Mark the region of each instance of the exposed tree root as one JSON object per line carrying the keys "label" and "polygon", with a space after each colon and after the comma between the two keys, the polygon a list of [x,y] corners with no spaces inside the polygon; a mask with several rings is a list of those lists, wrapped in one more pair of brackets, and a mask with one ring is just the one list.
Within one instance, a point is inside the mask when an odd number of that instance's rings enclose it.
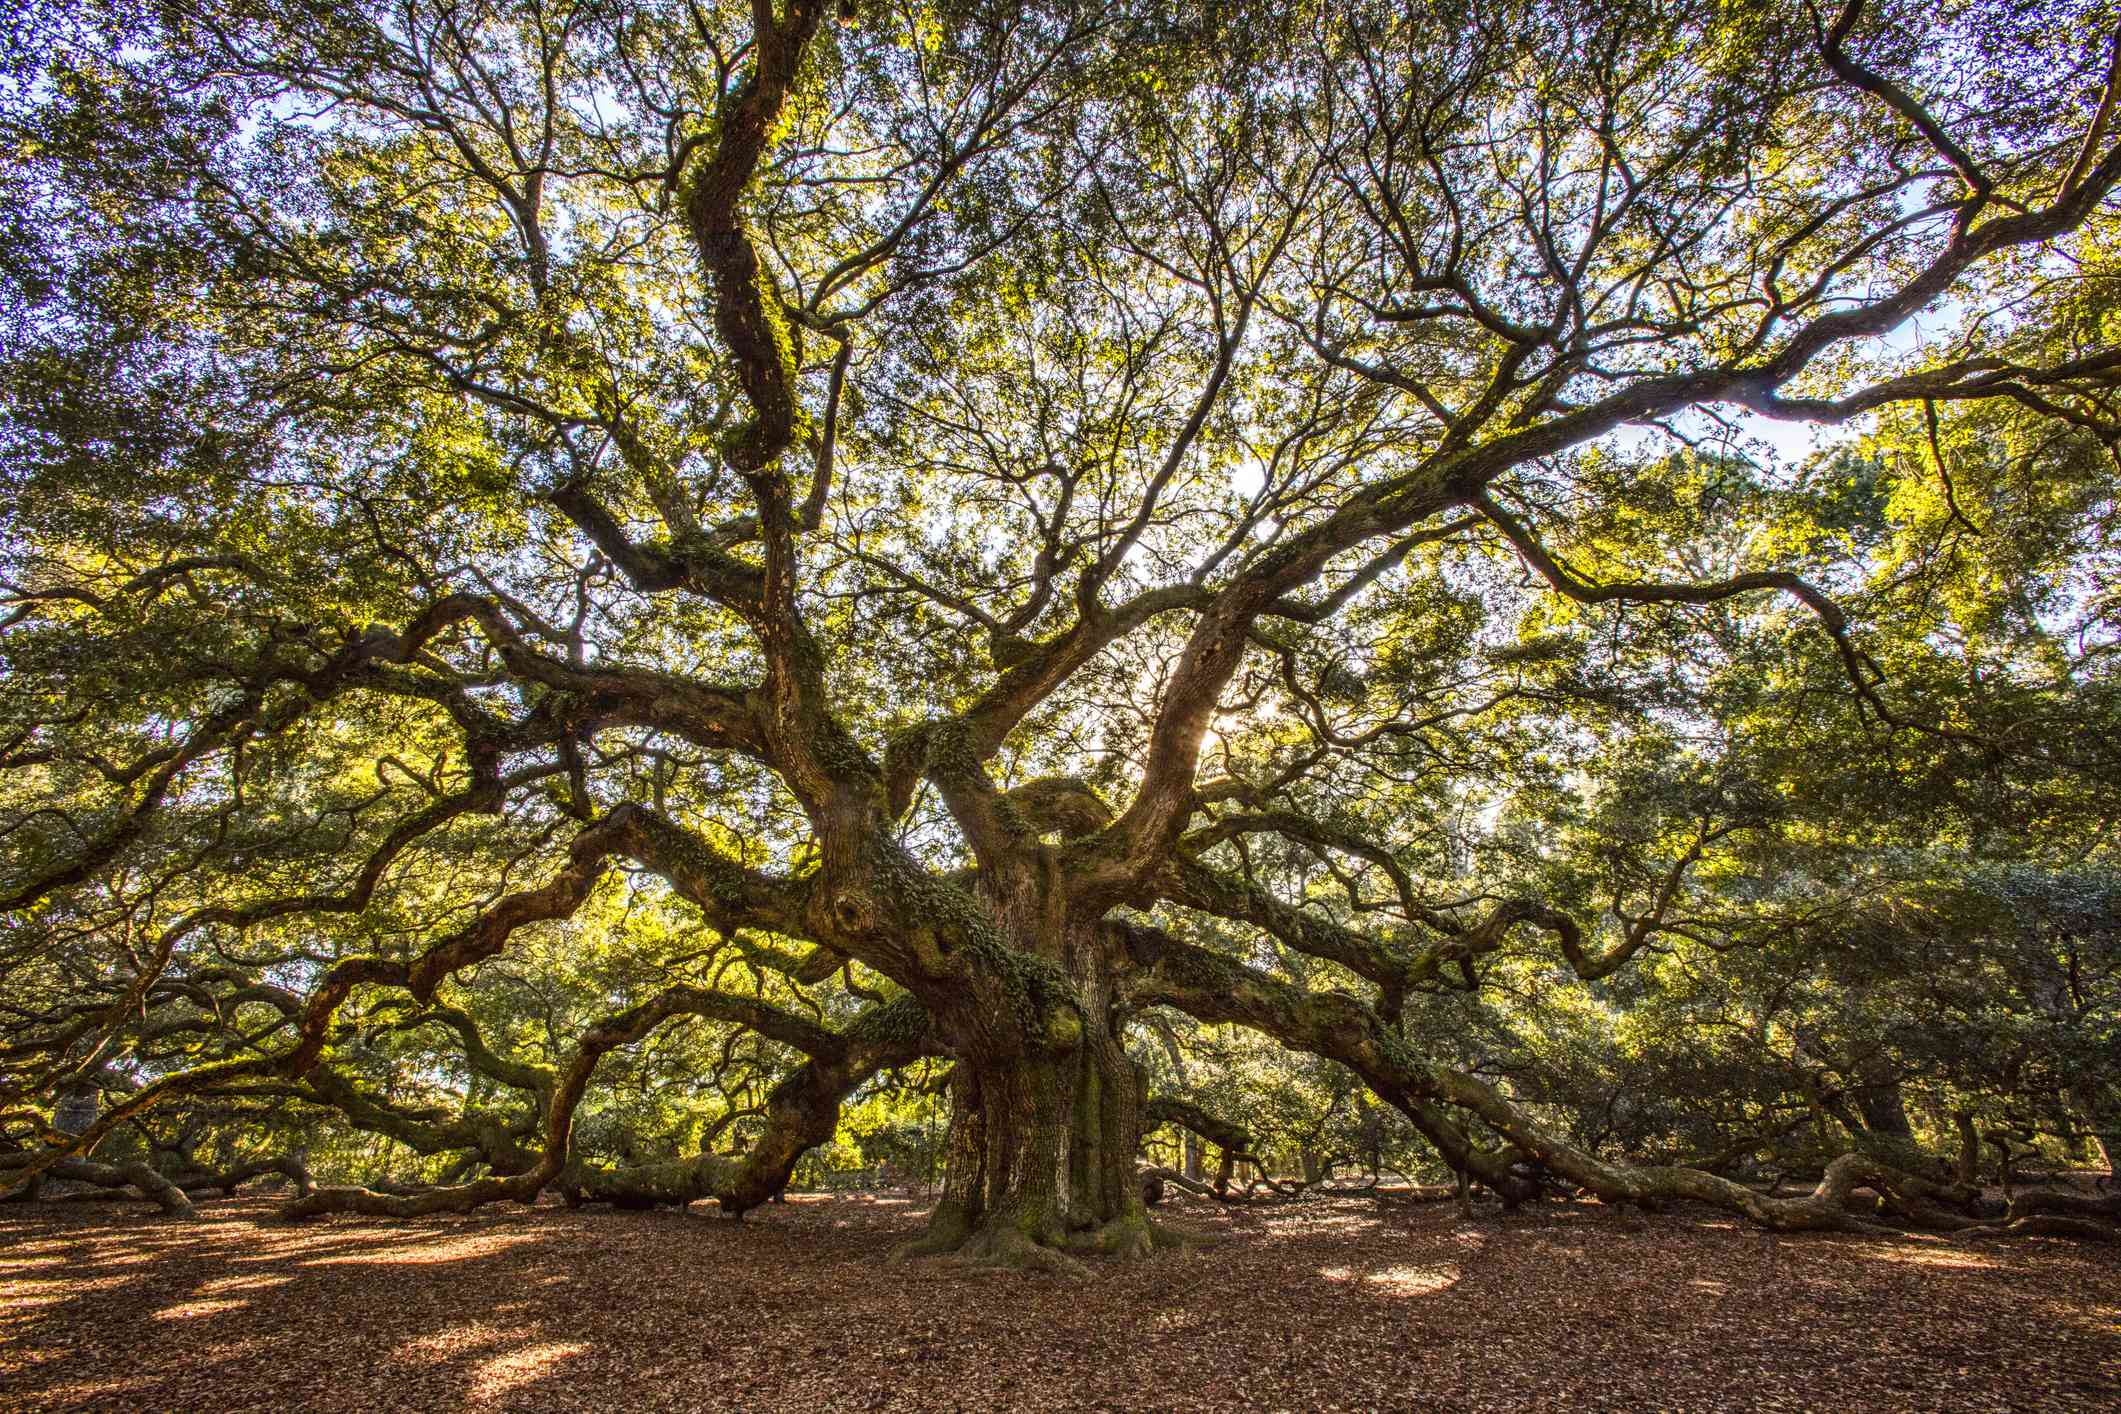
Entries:
{"label": "exposed tree root", "polygon": [[[1339,993],[1312,993],[1195,946],[1166,938],[1156,958],[1133,978],[1135,1000],[1173,1005],[1203,1021],[1247,1024],[1284,1044],[1348,1064],[1381,1097],[1403,1110],[1454,1166],[1507,1196],[1535,1197],[1545,1185],[1521,1182],[1512,1169],[1526,1160],[1606,1201],[1651,1205],[1684,1200],[1709,1203],[1769,1229],[1889,1232],[1894,1229],[1846,1207],[1853,1189],[1867,1186],[1880,1195],[1881,1215],[1906,1224],[1953,1230],[1982,1225],[1974,1210],[1978,1194],[1969,1186],[1939,1182],[1857,1152],[1834,1159],[1814,1192],[1782,1199],[1698,1168],[1610,1163],[1553,1133],[1502,1092],[1479,1078],[1435,1063],[1414,1050],[1374,1009]],[[1469,1113],[1507,1142],[1503,1150],[1477,1149],[1447,1109]]]}
{"label": "exposed tree root", "polygon": [[1287,1182],[1270,1179],[1256,1180],[1241,1190],[1220,1187],[1165,1167],[1151,1167],[1141,1170],[1143,1175],[1202,1197],[1233,1206],[1275,1204],[1298,1201],[1312,1191],[1339,1193],[1343,1196],[1363,1193],[1371,1190],[1326,1190],[1301,1182]]}
{"label": "exposed tree root", "polygon": [[1128,1258],[1146,1257],[1158,1243],[1153,1226],[1142,1212],[1125,1214],[1091,1230],[1064,1236],[1047,1213],[988,1213],[976,1219],[963,1200],[945,1198],[932,1213],[925,1234],[892,1250],[893,1262],[934,1257],[969,1266],[1017,1271],[1037,1271],[1073,1278],[1088,1277],[1089,1269],[1068,1253],[1072,1252]]}
{"label": "exposed tree root", "polygon": [[1457,1196],[1455,1186],[1447,1184],[1410,1184],[1402,1186],[1377,1186],[1371,1189],[1334,1192],[1329,1196],[1370,1196],[1385,1202],[1400,1202],[1422,1204],[1448,1202]]}
{"label": "exposed tree root", "polygon": [[1148,1222],[1149,1233],[1155,1249],[1165,1251],[1199,1250],[1219,1245],[1222,1240],[1220,1236],[1187,1232],[1150,1218]]}
{"label": "exposed tree root", "polygon": [[927,1228],[922,1236],[897,1246],[890,1252],[889,1261],[898,1262],[953,1254],[962,1248],[974,1232],[974,1218],[970,1208],[962,1199],[944,1198],[931,1213]]}
{"label": "exposed tree root", "polygon": [[2092,1197],[2043,1189],[2020,1190],[2012,1200],[2008,1216],[2014,1220],[2040,1215],[2051,1215],[2098,1221],[2121,1222],[2121,1193]]}
{"label": "exposed tree root", "polygon": [[195,1217],[192,1195],[214,1193],[231,1197],[241,1185],[260,1177],[276,1175],[286,1178],[302,1196],[312,1192],[312,1179],[301,1161],[290,1156],[238,1165],[220,1173],[196,1169],[170,1176],[142,1162],[114,1165],[79,1158],[59,1159],[6,1194],[5,1202],[26,1202],[41,1199],[45,1179],[86,1183],[104,1189],[132,1189],[138,1198],[158,1204],[168,1216],[179,1218]]}
{"label": "exposed tree root", "polygon": [[[158,1204],[168,1216],[187,1219],[195,1216],[192,1196],[213,1193],[231,1197],[243,1184],[260,1177],[276,1175],[286,1178],[302,1196],[310,1193],[314,1186],[306,1167],[296,1158],[288,1157],[238,1165],[222,1172],[195,1170],[170,1177],[141,1162],[115,1166],[82,1159],[62,1159],[6,1195],[6,1201],[37,1201],[42,1195],[42,1185],[46,1179],[87,1183],[103,1189],[132,1189],[138,1198]],[[92,1194],[78,1194],[65,1197],[99,1197]]]}
{"label": "exposed tree root", "polygon": [[973,1267],[1042,1272],[1073,1279],[1083,1279],[1089,1276],[1088,1268],[1062,1251],[1037,1240],[1012,1223],[984,1223],[949,1257],[950,1261]]}
{"label": "exposed tree root", "polygon": [[1151,1254],[1155,1246],[1151,1224],[1144,1214],[1127,1213],[1081,1233],[1071,1234],[1066,1243],[1070,1250],[1113,1257],[1125,1260],[1139,1260]]}
{"label": "exposed tree root", "polygon": [[1185,1191],[1226,1204],[1241,1205],[1252,1203],[1286,1201],[1278,1195],[1266,1198],[1220,1190],[1205,1181],[1189,1177],[1179,1171],[1165,1167],[1154,1167],[1143,1170],[1146,1174]]}
{"label": "exposed tree root", "polygon": [[1144,1211],[1128,1212],[1097,1226],[1061,1237],[1046,1225],[1020,1218],[990,1217],[975,1221],[964,1202],[947,1198],[937,1205],[922,1236],[893,1248],[890,1260],[898,1262],[938,1256],[973,1266],[1042,1271],[1073,1277],[1088,1276],[1088,1269],[1071,1254],[1112,1258],[1124,1261],[1144,1260],[1157,1251],[1211,1246],[1216,1239],[1191,1235],[1150,1219]]}
{"label": "exposed tree root", "polygon": [[744,1206],[731,1203],[745,1171],[742,1162],[710,1153],[699,1154],[620,1168],[597,1168],[584,1165],[570,1166],[560,1184],[569,1191],[570,1201],[606,1202],[623,1209],[640,1210],[663,1206],[682,1206],[701,1199],[717,1199],[727,1209],[741,1213]]}
{"label": "exposed tree root", "polygon": [[1971,1225],[1959,1232],[1960,1237],[1979,1238],[1998,1236],[2052,1236],[2107,1243],[2121,1242],[2121,1195],[2094,1197],[2036,1189],[2021,1191],[2014,1196],[2005,1222]]}

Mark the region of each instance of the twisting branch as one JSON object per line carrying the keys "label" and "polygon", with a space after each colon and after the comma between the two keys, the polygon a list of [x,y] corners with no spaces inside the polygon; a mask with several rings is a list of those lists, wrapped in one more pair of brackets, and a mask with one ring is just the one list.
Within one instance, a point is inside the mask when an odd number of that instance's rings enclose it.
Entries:
{"label": "twisting branch", "polygon": [[1796,574],[1786,571],[1755,571],[1712,582],[1670,583],[1635,581],[1594,584],[1577,577],[1551,555],[1529,530],[1483,489],[1470,494],[1468,500],[1502,532],[1528,564],[1562,594],[1580,603],[1710,604],[1748,593],[1771,591],[1791,594],[1812,611],[1834,644],[1852,687],[1880,720],[1891,726],[1932,731],[1963,738],[1963,734],[1922,726],[1890,711],[1875,688],[1882,675],[1875,664],[1852,643],[1848,617],[1828,595]]}
{"label": "twisting branch", "polygon": [[1853,59],[1847,52],[1846,41],[1862,13],[1864,0],[1847,0],[1840,13],[1820,37],[1821,52],[1832,72],[1848,84],[1881,99],[1916,128],[1938,153],[1943,156],[1966,183],[1972,197],[1959,219],[1963,229],[1993,192],[1994,183],[1963,148],[1947,134],[1930,113],[1900,86]]}

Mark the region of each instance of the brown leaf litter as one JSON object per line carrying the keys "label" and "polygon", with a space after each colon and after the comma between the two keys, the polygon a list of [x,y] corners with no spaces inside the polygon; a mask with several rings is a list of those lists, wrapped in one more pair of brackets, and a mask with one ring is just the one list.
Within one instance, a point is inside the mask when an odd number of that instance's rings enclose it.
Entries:
{"label": "brown leaf litter", "polygon": [[1641,1218],[1585,1203],[1462,1221],[1451,1207],[1332,1198],[1260,1210],[1169,1204],[1176,1226],[1221,1237],[1216,1247],[1097,1268],[1088,1282],[967,1269],[940,1260],[889,1266],[885,1253],[919,1229],[921,1206],[900,1197],[798,1197],[730,1223],[700,1209],[641,1214],[545,1206],[407,1221],[343,1220],[288,1227],[264,1199],[204,1203],[194,1224],[159,1223],[137,1206],[99,1204],[0,1211],[0,1409],[347,1410],[1425,1409],[1458,1411],[1574,1409],[2113,1410],[2121,1407],[2121,1252],[2051,1240],[1964,1242],[1768,1235],[1703,1210]]}

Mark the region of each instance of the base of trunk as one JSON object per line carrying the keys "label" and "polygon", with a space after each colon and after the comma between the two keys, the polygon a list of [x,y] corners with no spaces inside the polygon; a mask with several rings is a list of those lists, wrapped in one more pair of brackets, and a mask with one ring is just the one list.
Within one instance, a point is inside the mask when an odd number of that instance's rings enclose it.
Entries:
{"label": "base of trunk", "polygon": [[1046,1221],[1036,1207],[1018,1207],[1016,1211],[976,1214],[964,1200],[945,1197],[932,1212],[924,1235],[896,1248],[891,1255],[893,1262],[941,1255],[975,1265],[1011,1270],[1036,1270],[1071,1276],[1085,1276],[1087,1270],[1061,1250],[1066,1240],[1056,1224]]}
{"label": "base of trunk", "polygon": [[1075,1277],[1089,1274],[1077,1256],[1097,1256],[1129,1260],[1145,1259],[1156,1251],[1207,1245],[1208,1240],[1185,1234],[1149,1219],[1144,1211],[1128,1212],[1089,1229],[1063,1233],[1020,1212],[1014,1217],[990,1214],[976,1219],[962,1203],[945,1198],[931,1214],[925,1234],[892,1250],[893,1262],[943,1256],[970,1265],[1015,1271],[1040,1271]]}
{"label": "base of trunk", "polygon": [[951,1079],[952,1112],[946,1185],[924,1236],[898,1249],[898,1258],[945,1255],[1007,1269],[1081,1273],[1070,1252],[1144,1258],[1158,1246],[1134,1168],[1140,1132],[1140,1082],[1115,1037],[1094,1034],[1075,1052],[1024,1058],[1002,1066],[959,1063]]}

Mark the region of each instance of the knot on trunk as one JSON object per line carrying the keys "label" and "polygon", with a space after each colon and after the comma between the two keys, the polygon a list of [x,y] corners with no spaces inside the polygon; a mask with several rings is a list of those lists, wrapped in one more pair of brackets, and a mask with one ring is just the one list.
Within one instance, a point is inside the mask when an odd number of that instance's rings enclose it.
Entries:
{"label": "knot on trunk", "polygon": [[845,888],[836,892],[831,900],[830,909],[833,920],[844,932],[857,935],[875,932],[877,924],[877,911],[874,901],[863,891],[857,888]]}

